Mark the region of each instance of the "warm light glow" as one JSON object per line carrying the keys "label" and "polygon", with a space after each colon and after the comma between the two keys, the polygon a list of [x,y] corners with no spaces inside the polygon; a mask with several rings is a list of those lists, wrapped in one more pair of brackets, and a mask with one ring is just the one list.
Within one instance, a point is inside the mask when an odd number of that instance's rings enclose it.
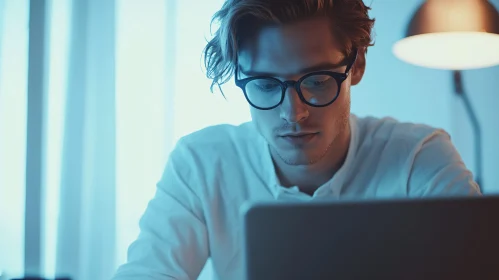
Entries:
{"label": "warm light glow", "polygon": [[420,66],[437,69],[456,70],[460,70],[482,68],[499,65],[499,35],[490,33],[480,32],[446,32],[444,33],[434,33],[411,36],[399,41],[394,45],[393,52],[400,59],[406,62]]}

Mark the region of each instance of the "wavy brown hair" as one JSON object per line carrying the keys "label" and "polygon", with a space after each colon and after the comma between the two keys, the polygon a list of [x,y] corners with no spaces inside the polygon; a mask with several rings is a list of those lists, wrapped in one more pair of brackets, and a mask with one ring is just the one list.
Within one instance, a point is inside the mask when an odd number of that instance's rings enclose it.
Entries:
{"label": "wavy brown hair", "polygon": [[374,19],[369,17],[368,12],[370,8],[364,4],[362,0],[226,0],[221,9],[213,15],[211,25],[218,22],[219,26],[212,39],[207,44],[203,52],[207,78],[212,79],[211,89],[213,93],[213,87],[227,82],[233,76],[237,61],[238,51],[242,43],[256,34],[261,27],[268,25],[282,24],[318,16],[325,16],[330,19],[333,31],[344,47],[343,51],[347,57],[354,48],[367,52],[367,48],[373,45],[372,30],[374,23]]}

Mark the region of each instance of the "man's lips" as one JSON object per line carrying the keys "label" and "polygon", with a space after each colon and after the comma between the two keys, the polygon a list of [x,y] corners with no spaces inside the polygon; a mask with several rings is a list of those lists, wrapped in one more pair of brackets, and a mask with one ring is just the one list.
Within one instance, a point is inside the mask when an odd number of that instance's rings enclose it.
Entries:
{"label": "man's lips", "polygon": [[310,142],[315,138],[318,133],[287,133],[289,134],[284,134],[279,138],[282,139],[286,142],[294,146],[301,146],[306,144]]}

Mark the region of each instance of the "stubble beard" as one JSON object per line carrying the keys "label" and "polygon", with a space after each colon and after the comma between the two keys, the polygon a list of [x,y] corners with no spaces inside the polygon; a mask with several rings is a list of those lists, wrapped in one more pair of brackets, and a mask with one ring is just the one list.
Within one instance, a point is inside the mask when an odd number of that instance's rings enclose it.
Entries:
{"label": "stubble beard", "polygon": [[350,110],[346,110],[336,121],[336,127],[339,128],[336,134],[328,145],[319,155],[312,158],[309,158],[307,162],[303,162],[297,159],[293,159],[290,157],[286,157],[280,153],[278,149],[271,147],[271,152],[278,156],[281,161],[288,165],[294,166],[307,165],[312,165],[317,163],[327,156],[330,151],[332,146],[337,142],[338,138],[348,132],[350,122],[349,121],[350,114]]}

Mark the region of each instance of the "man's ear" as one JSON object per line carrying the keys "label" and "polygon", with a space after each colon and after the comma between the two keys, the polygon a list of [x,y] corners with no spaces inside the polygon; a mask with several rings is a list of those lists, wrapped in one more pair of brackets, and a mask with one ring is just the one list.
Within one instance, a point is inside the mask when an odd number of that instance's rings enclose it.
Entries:
{"label": "man's ear", "polygon": [[359,84],[362,79],[363,76],[365,71],[366,63],[365,48],[359,48],[356,61],[353,66],[351,70],[351,85],[355,85]]}

